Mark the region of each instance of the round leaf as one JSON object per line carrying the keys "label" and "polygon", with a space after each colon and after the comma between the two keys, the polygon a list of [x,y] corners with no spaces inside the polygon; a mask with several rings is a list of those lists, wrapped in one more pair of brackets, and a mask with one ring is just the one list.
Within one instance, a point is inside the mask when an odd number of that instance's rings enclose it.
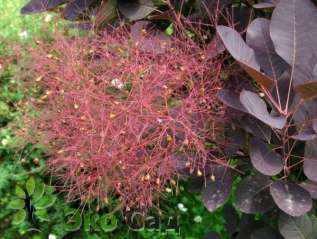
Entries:
{"label": "round leaf", "polygon": [[313,226],[312,221],[308,215],[304,215],[300,217],[292,217],[284,213],[280,213],[279,219],[278,223],[280,232],[284,237],[284,238],[291,239],[314,239],[312,236],[313,230]]}
{"label": "round leaf", "polygon": [[271,150],[268,145],[261,140],[257,139],[252,139],[249,150],[252,164],[258,171],[265,175],[272,176],[279,174],[282,171],[283,167],[283,163],[280,155]]}
{"label": "round leaf", "polygon": [[221,166],[217,167],[215,167],[214,172],[213,172],[211,177],[207,178],[206,187],[204,187],[202,192],[204,204],[207,209],[212,212],[213,211],[220,207],[225,203],[229,196],[231,189],[233,181],[233,178],[231,170],[225,167]]}
{"label": "round leaf", "polygon": [[304,189],[308,191],[313,199],[317,199],[317,183],[309,180],[306,181],[301,183],[300,186],[304,188]]}
{"label": "round leaf", "polygon": [[310,211],[312,207],[312,199],[310,194],[306,190],[299,186],[289,182],[285,182],[279,181],[273,183],[270,188],[271,194],[275,202],[281,210],[294,217],[303,215]]}
{"label": "round leaf", "polygon": [[238,186],[236,193],[236,205],[242,212],[247,213],[263,213],[273,208],[274,207],[274,203],[271,196],[269,192],[269,187],[272,182],[269,178],[261,175],[257,175],[253,176],[250,176],[242,180]]}
{"label": "round leaf", "polygon": [[269,114],[267,108],[265,101],[260,98],[256,93],[250,91],[244,90],[240,93],[240,100],[243,106],[245,107],[249,114],[253,115],[255,117],[273,128],[281,129],[285,126],[286,122],[286,118],[281,116],[279,117],[274,117]]}

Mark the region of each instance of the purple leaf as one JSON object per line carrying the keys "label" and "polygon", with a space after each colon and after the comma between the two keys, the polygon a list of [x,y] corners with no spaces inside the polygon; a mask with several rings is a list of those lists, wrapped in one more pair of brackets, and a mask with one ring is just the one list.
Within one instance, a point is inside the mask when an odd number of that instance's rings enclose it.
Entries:
{"label": "purple leaf", "polygon": [[237,232],[239,228],[238,229],[239,221],[239,216],[236,210],[232,205],[228,204],[226,204],[223,209],[223,216],[225,220],[226,224],[226,228],[230,236],[232,236]]}
{"label": "purple leaf", "polygon": [[278,79],[275,85],[274,86],[271,90],[272,97],[274,98],[275,102],[279,103],[282,109],[286,109],[288,106],[287,110],[289,110],[292,106],[292,104],[294,100],[294,89],[290,82],[291,75],[290,70],[286,70]]}
{"label": "purple leaf", "polygon": [[232,11],[231,9],[232,14],[234,29],[239,32],[245,32],[253,17],[254,17],[253,10],[253,9],[248,7],[242,6],[235,6],[237,7],[232,7]]}
{"label": "purple leaf", "polygon": [[308,215],[307,214],[299,217],[292,217],[282,212],[279,216],[278,224],[280,233],[287,239],[314,239],[313,232],[313,225],[312,221]]}
{"label": "purple leaf", "polygon": [[139,20],[144,18],[155,10],[152,0],[129,0],[131,1],[123,0],[118,0],[118,8],[122,15],[130,20]]}
{"label": "purple leaf", "polygon": [[93,0],[74,0],[76,1],[72,1],[67,4],[63,12],[63,15],[65,19],[73,21],[78,20],[79,17],[90,7],[93,2]]}
{"label": "purple leaf", "polygon": [[229,27],[223,26],[218,26],[217,31],[226,48],[230,53],[234,59],[238,61],[241,66],[246,70],[248,74],[254,78],[259,84],[267,88],[269,88],[273,83],[271,79],[262,73],[260,71],[260,66],[256,59],[254,51],[246,44],[239,33],[233,29]]}
{"label": "purple leaf", "polygon": [[307,60],[311,59],[312,55],[316,52],[317,48],[316,40],[317,28],[316,24],[317,20],[317,11],[313,3],[309,0],[280,0],[273,12],[270,28],[270,33],[277,52],[285,61],[293,67],[296,65],[300,65],[307,64]]}
{"label": "purple leaf", "polygon": [[215,232],[208,232],[208,233],[204,235],[203,239],[220,239],[221,238],[219,234]]}
{"label": "purple leaf", "polygon": [[265,124],[261,121],[254,117],[250,115],[247,115],[243,118],[241,123],[243,128],[249,133],[256,137],[268,142],[271,140],[272,130],[269,126]]}
{"label": "purple leaf", "polygon": [[248,113],[244,106],[241,103],[239,97],[239,95],[229,90],[223,89],[218,93],[218,98],[221,102],[230,107],[239,111],[241,111],[247,113]]}
{"label": "purple leaf", "polygon": [[263,213],[270,210],[274,207],[274,203],[271,196],[269,192],[269,187],[272,182],[269,178],[261,175],[256,175],[254,176],[250,176],[246,178],[241,181],[237,188],[236,195],[236,205],[242,212],[247,213]]}
{"label": "purple leaf", "polygon": [[215,166],[213,172],[207,179],[206,183],[206,187],[203,188],[202,192],[204,204],[207,209],[211,212],[224,205],[224,204],[227,200],[231,191],[231,189],[233,181],[233,175],[231,169],[227,168],[223,166]]}
{"label": "purple leaf", "polygon": [[313,119],[313,123],[312,124],[313,129],[317,134],[317,119]]}
{"label": "purple leaf", "polygon": [[312,140],[314,141],[310,141],[306,142],[305,151],[304,165],[303,166],[304,172],[308,179],[313,180],[311,181],[317,182],[317,140]]}
{"label": "purple leaf", "polygon": [[267,227],[268,228],[264,228],[257,230],[252,234],[250,239],[283,239],[283,237],[276,231],[271,228]]}
{"label": "purple leaf", "polygon": [[249,91],[243,90],[240,94],[240,100],[243,106],[245,107],[249,114],[253,115],[255,117],[273,128],[281,129],[285,126],[286,122],[286,118],[281,116],[282,117],[274,117],[269,114],[267,108],[265,101],[260,98],[257,94]]}
{"label": "purple leaf", "polygon": [[279,174],[282,170],[283,168],[283,164],[281,156],[270,149],[268,145],[261,140],[255,138],[251,140],[249,149],[251,161],[253,166],[261,173],[265,175],[272,176]]}
{"label": "purple leaf", "polygon": [[254,50],[256,58],[259,63],[261,68],[267,75],[273,79],[277,80],[282,73],[288,68],[288,65],[275,51],[273,43],[270,37],[270,20],[263,18],[257,18],[250,24],[247,30],[247,34],[246,41],[249,46]]}
{"label": "purple leaf", "polygon": [[188,191],[192,193],[200,193],[202,191],[205,180],[203,176],[193,176],[188,179]]}
{"label": "purple leaf", "polygon": [[43,12],[56,7],[61,4],[65,3],[67,1],[65,0],[32,0],[26,4],[21,10],[21,14],[27,14],[38,13]]}
{"label": "purple leaf", "polygon": [[313,199],[317,199],[317,183],[309,180],[306,181],[301,183],[300,186],[304,188],[304,189],[308,191]]}
{"label": "purple leaf", "polygon": [[[313,75],[313,69],[316,64],[316,58],[317,46],[316,42],[317,34],[317,10],[313,3],[309,0],[280,0],[272,14],[270,29],[270,34],[275,46],[276,51],[293,69],[291,78],[294,79],[293,82],[299,92],[302,93],[303,98],[308,98],[317,95],[316,79]],[[310,91],[313,86],[314,92]],[[310,84],[308,89],[306,84]]]}
{"label": "purple leaf", "polygon": [[270,188],[271,194],[275,202],[280,209],[286,213],[294,217],[302,216],[311,210],[312,206],[312,199],[309,193],[304,189],[296,184],[291,183],[287,182],[278,181],[273,183]]}
{"label": "purple leaf", "polygon": [[293,139],[301,141],[309,141],[313,140],[317,137],[317,133],[312,129],[312,127],[307,126],[302,129],[296,134],[291,136]]}

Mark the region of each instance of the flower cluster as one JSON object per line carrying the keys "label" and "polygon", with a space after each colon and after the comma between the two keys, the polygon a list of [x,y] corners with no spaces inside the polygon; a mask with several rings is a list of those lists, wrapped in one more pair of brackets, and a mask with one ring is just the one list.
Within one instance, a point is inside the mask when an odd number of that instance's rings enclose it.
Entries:
{"label": "flower cluster", "polygon": [[83,202],[97,200],[99,204],[107,204],[110,197],[117,197],[125,208],[149,209],[163,192],[171,192],[176,185],[175,178],[182,173],[187,172],[202,175],[205,164],[220,163],[219,154],[212,146],[217,133],[217,123],[223,116],[223,111],[217,100],[217,93],[221,86],[219,76],[221,65],[221,60],[210,58],[211,47],[205,48],[199,46],[190,40],[170,39],[168,43],[157,41],[160,46],[160,54],[150,50],[144,51],[140,46],[143,42],[133,42],[124,30],[117,30],[94,37],[86,37],[69,40],[59,35],[50,45],[43,44],[32,52],[33,63],[32,68],[44,93],[41,98],[40,115],[32,125],[44,133],[51,149],[51,156],[48,162],[51,172],[63,182],[63,189],[68,192],[69,199],[79,199]]}

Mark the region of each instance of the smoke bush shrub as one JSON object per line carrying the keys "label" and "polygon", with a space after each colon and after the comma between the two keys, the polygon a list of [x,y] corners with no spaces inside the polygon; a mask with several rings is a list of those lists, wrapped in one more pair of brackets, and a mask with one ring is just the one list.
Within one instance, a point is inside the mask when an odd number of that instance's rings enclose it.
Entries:
{"label": "smoke bush shrub", "polygon": [[218,149],[210,147],[215,141],[219,129],[215,126],[224,117],[216,96],[220,86],[219,75],[221,67],[221,60],[209,58],[214,47],[203,48],[188,40],[173,39],[157,42],[161,48],[159,54],[155,49],[144,51],[138,46],[145,41],[132,41],[125,30],[118,29],[111,32],[105,32],[97,37],[86,37],[69,40],[58,34],[51,44],[42,44],[32,52],[32,69],[38,78],[35,82],[43,89],[44,93],[41,97],[39,106],[40,114],[29,126],[43,134],[52,151],[48,164],[52,173],[64,183],[63,190],[67,191],[69,200],[79,199],[83,202],[97,200],[100,205],[106,204],[113,195],[119,199],[123,207],[149,209],[162,193],[172,191],[176,184],[173,178],[182,174],[205,174],[206,165],[225,164]]}
{"label": "smoke bush shrub", "polygon": [[265,223],[278,222],[279,233],[275,232],[272,236],[267,236],[270,228],[265,228],[262,232],[254,233],[254,238],[278,238],[282,235],[286,238],[299,238],[303,236],[309,238],[317,238],[317,231],[305,227],[310,224],[316,229],[316,205],[317,133],[316,121],[317,117],[317,77],[316,73],[317,61],[316,57],[317,17],[317,9],[311,0],[279,0],[272,12],[271,19],[257,18],[251,22],[247,29],[245,40],[242,35],[232,28],[220,25],[217,28],[217,32],[228,51],[241,67],[254,79],[257,84],[252,90],[243,89],[238,93],[230,89],[224,89],[219,93],[219,97],[225,105],[239,112],[240,116],[234,118],[232,122],[238,131],[247,133],[241,135],[238,140],[239,144],[237,148],[243,151],[240,155],[245,156],[249,159],[249,165],[241,161],[237,163],[237,168],[246,173],[237,187],[235,197],[236,207],[242,212],[248,214],[267,213],[269,220]]}

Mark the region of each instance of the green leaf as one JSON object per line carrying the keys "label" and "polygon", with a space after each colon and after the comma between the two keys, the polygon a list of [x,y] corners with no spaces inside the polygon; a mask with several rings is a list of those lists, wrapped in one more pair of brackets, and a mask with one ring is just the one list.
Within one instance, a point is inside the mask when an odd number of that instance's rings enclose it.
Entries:
{"label": "green leaf", "polygon": [[34,204],[35,203],[43,197],[45,190],[45,184],[43,183],[39,183],[39,181],[36,185],[36,187],[32,196],[32,200]]}
{"label": "green leaf", "polygon": [[32,195],[35,189],[35,181],[34,177],[31,177],[27,180],[26,185],[26,189],[30,197]]}
{"label": "green leaf", "polygon": [[42,221],[48,221],[50,220],[46,210],[42,209],[38,210],[36,210],[35,213],[36,217]]}
{"label": "green leaf", "polygon": [[25,210],[19,210],[14,216],[12,223],[16,225],[22,223],[25,219],[27,214]]}
{"label": "green leaf", "polygon": [[24,200],[20,199],[16,199],[16,200],[11,201],[8,205],[9,208],[14,209],[23,209],[25,205],[25,204]]}
{"label": "green leaf", "polygon": [[114,231],[117,227],[118,220],[117,219],[115,215],[111,213],[107,214],[105,214],[100,218],[99,222],[100,226],[104,232],[110,232]]}
{"label": "green leaf", "polygon": [[44,209],[50,207],[54,204],[56,200],[56,196],[54,195],[46,195],[42,197],[39,201],[34,204],[34,206],[37,210],[42,209]]}
{"label": "green leaf", "polygon": [[21,187],[17,185],[15,189],[16,193],[16,195],[20,198],[25,199],[26,197],[26,195],[24,191]]}
{"label": "green leaf", "polygon": [[171,24],[165,29],[165,33],[170,36],[174,33],[174,29],[173,24]]}
{"label": "green leaf", "polygon": [[45,191],[47,193],[53,193],[55,190],[56,189],[52,186],[47,186],[46,184]]}

